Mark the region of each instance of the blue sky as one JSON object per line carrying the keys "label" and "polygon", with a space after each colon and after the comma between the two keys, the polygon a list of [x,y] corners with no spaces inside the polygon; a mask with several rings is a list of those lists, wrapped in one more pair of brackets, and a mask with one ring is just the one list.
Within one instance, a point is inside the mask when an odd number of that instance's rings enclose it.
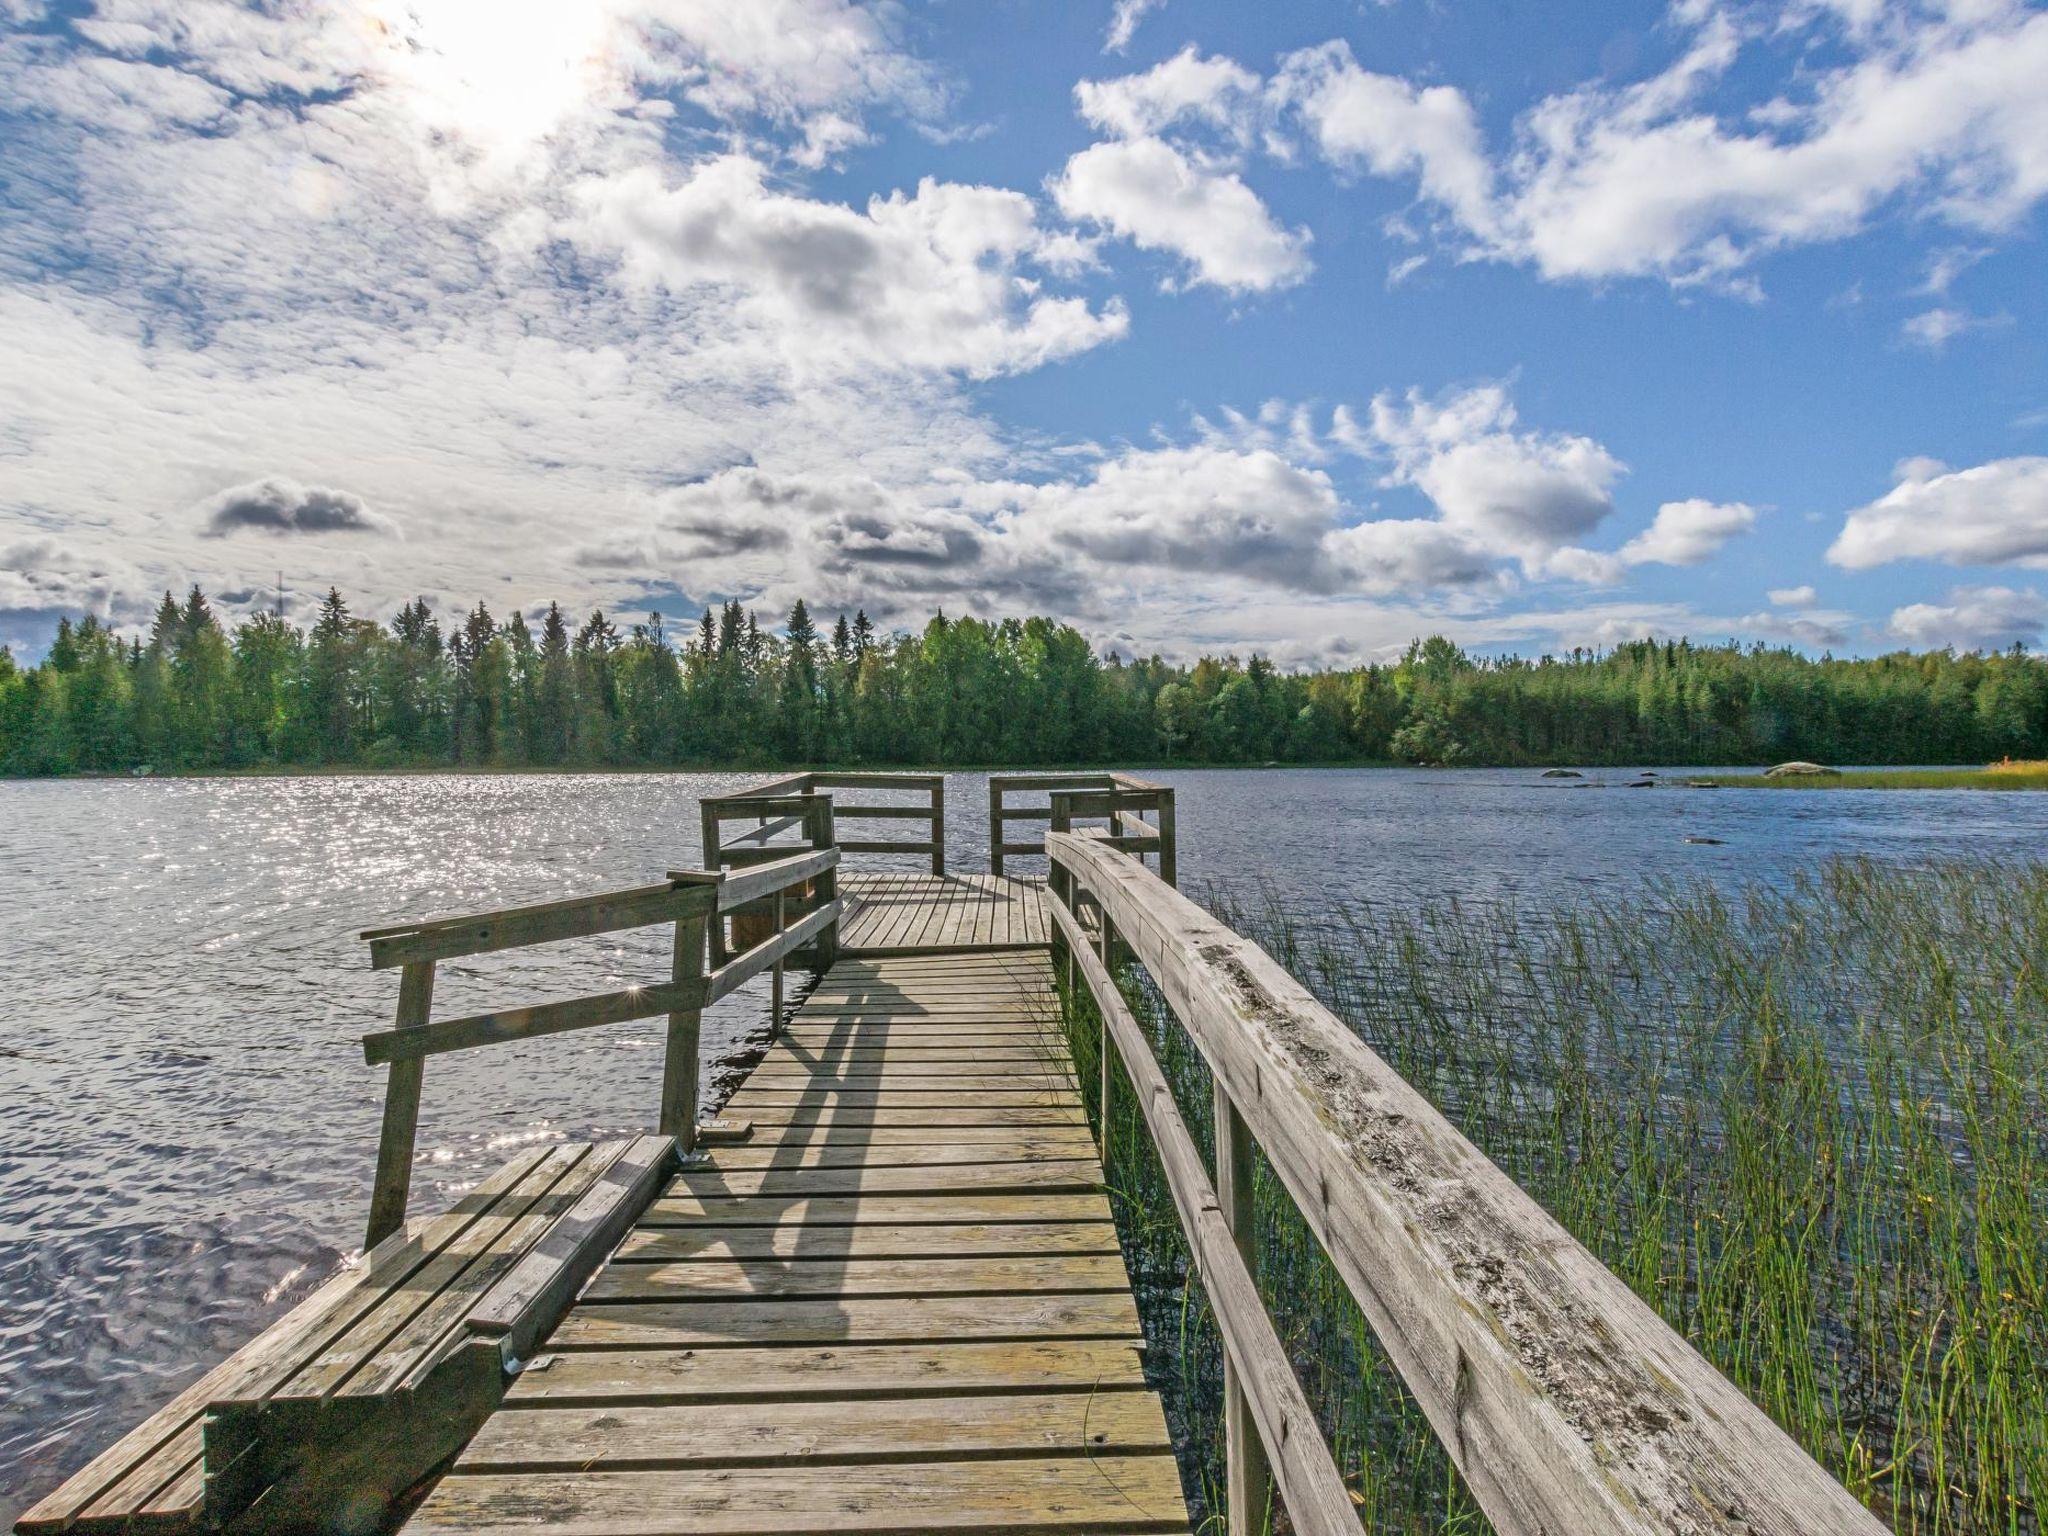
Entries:
{"label": "blue sky", "polygon": [[733,594],[775,613],[795,599],[911,624],[930,611],[1053,612],[1122,650],[1264,649],[1290,665],[1374,658],[1429,630],[1528,654],[1652,634],[1770,641],[1841,652],[2042,643],[2048,624],[2047,10],[2002,0],[1547,6],[957,3],[371,0],[250,7],[227,0],[0,0],[0,638],[33,655],[62,611],[136,623],[162,589],[198,581],[236,607],[336,583],[376,614],[420,593],[444,609],[571,604],[678,614]]}

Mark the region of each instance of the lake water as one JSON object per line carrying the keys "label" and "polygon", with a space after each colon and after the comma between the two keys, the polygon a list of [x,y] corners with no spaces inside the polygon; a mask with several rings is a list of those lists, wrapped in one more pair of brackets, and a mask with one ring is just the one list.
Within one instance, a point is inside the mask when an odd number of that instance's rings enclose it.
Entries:
{"label": "lake water", "polygon": [[[697,798],[745,783],[739,776],[678,774],[0,783],[0,1407],[0,1524],[328,1276],[360,1243],[384,1077],[363,1065],[356,1037],[389,1023],[397,982],[367,969],[359,928],[646,882],[699,861]],[[1340,894],[1389,901],[1510,898],[1527,907],[1634,889],[1653,877],[1775,880],[1826,855],[2040,857],[2048,845],[2048,794],[1626,790],[1624,774],[1593,774],[1611,788],[1583,790],[1524,770],[1154,772],[1178,790],[1182,884],[1266,885],[1303,906]],[[413,1208],[434,1211],[528,1140],[624,1133],[650,1125],[658,1098],[659,1020],[434,1060],[427,1072]],[[666,976],[667,935],[657,930],[441,967],[437,1013],[599,990]],[[966,773],[951,778],[947,809],[955,868],[986,868],[985,783]],[[716,1064],[764,1024],[765,982],[754,983],[706,1016],[705,1052]]]}

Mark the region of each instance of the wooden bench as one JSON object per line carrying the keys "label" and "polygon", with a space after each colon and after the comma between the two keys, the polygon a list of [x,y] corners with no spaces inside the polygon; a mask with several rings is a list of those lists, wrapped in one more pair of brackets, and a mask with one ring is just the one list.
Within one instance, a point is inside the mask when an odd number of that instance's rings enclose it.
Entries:
{"label": "wooden bench", "polygon": [[63,1484],[16,1522],[23,1536],[68,1532],[170,1536],[228,1528],[359,1533],[378,1528],[405,1493],[462,1447],[498,1402],[517,1369],[647,1204],[676,1161],[673,1137],[647,1136],[599,1145],[562,1144],[525,1150],[445,1213],[395,1233]]}

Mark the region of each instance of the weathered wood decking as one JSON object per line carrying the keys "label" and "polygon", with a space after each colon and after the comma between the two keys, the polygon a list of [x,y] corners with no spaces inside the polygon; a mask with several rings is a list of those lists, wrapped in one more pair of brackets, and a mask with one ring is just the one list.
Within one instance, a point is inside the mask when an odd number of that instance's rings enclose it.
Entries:
{"label": "weathered wood decking", "polygon": [[[1142,1378],[1139,1323],[1057,1013],[1047,950],[844,959],[830,970],[723,1113],[754,1128],[746,1142],[710,1147],[673,1177],[405,1529],[414,1536],[515,1532],[663,1533],[1181,1531],[1188,1521],[1162,1410]],[[1035,908],[1036,885],[1009,901]]]}
{"label": "weathered wood decking", "polygon": [[891,871],[842,873],[839,886],[846,903],[838,938],[841,953],[875,956],[1045,948],[1052,941],[1042,882],[987,874],[931,874]]}

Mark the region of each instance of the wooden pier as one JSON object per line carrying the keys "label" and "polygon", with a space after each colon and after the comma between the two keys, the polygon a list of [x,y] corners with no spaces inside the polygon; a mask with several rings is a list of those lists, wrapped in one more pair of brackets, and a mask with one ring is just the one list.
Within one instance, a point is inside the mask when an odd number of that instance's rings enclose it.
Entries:
{"label": "wooden pier", "polygon": [[[402,970],[395,1025],[363,1039],[389,1079],[365,1258],[110,1448],[20,1520],[22,1534],[258,1532],[459,1536],[720,1536],[1187,1533],[1190,1521],[1068,1038],[1059,982],[1094,1001],[1105,1099],[1127,1078],[1161,1162],[1225,1350],[1229,1530],[1256,1532],[1275,1497],[1297,1533],[1350,1536],[1354,1506],[1258,1290],[1251,1182],[1258,1155],[1303,1213],[1502,1536],[1573,1532],[1868,1536],[1883,1527],[1267,956],[1177,893],[1173,791],[1122,775],[1020,776],[992,780],[990,872],[948,872],[939,776],[797,775],[704,802],[704,867],[630,890],[368,932],[371,965]],[[527,1150],[439,1217],[407,1218],[417,1108],[435,1055],[653,1015],[668,1020],[661,1102],[649,1135]],[[660,924],[675,931],[670,973],[619,991],[436,1021],[431,1011],[438,962]],[[699,1021],[704,1007],[765,974],[774,1039],[716,1120],[698,1115]],[[1213,1069],[1218,1141],[1205,1167],[1123,989],[1148,983]],[[921,820],[919,839],[841,840],[842,822]],[[793,1011],[783,1005],[788,965],[818,978]],[[1049,877],[1010,875],[1004,858],[1045,855]],[[914,798],[837,804],[840,792]],[[842,871],[849,855],[899,862]],[[1042,841],[1005,830],[1039,819]]]}

